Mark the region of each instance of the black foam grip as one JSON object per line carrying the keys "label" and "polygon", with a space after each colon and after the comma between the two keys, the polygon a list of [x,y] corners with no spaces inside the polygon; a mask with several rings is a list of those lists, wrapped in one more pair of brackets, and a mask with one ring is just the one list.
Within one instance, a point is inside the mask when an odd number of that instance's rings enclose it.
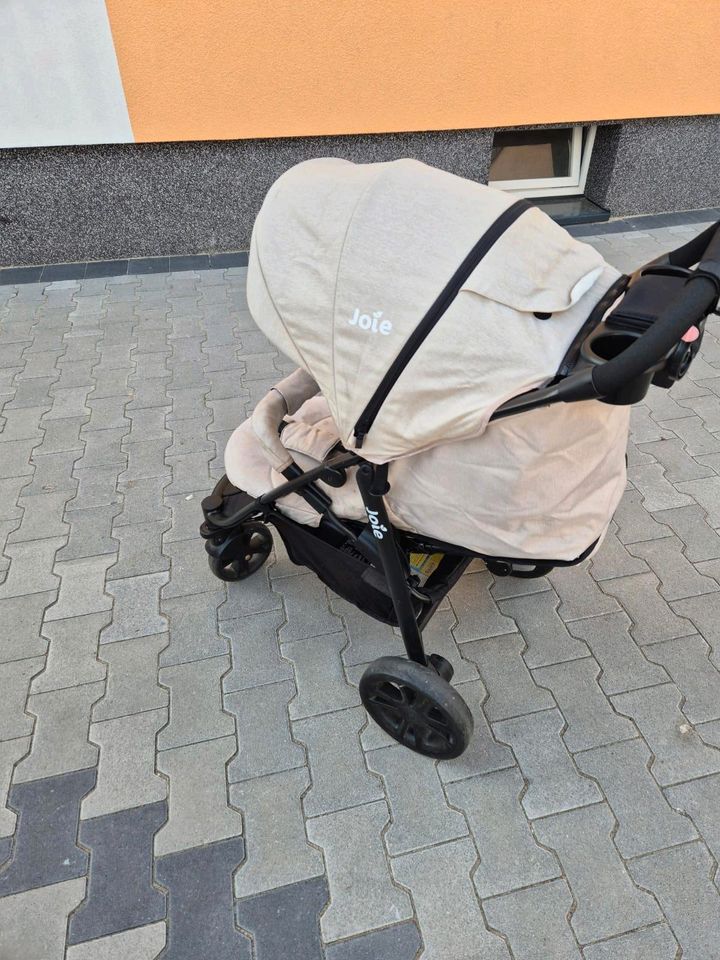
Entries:
{"label": "black foam grip", "polygon": [[615,358],[593,369],[592,378],[593,385],[601,397],[608,397],[658,363],[677,343],[691,326],[700,322],[707,314],[717,299],[717,287],[710,278],[699,275],[690,279],[678,297],[672,301],[644,335],[638,338],[625,350]]}

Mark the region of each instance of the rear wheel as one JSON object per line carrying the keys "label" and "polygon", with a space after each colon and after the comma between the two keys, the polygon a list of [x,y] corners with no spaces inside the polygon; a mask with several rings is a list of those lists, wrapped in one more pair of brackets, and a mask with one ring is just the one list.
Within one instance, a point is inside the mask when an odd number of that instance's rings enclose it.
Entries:
{"label": "rear wheel", "polygon": [[212,571],[219,579],[229,582],[240,581],[252,575],[265,563],[272,549],[272,536],[266,525],[260,522],[246,522],[223,547],[218,557],[209,556],[209,564]]}
{"label": "rear wheel", "polygon": [[450,759],[461,755],[468,745],[473,731],[473,717],[463,698],[432,665],[425,666],[400,657],[383,657],[371,663],[365,671],[360,682],[360,695],[366,710],[379,726],[396,741],[417,752],[436,759]]}

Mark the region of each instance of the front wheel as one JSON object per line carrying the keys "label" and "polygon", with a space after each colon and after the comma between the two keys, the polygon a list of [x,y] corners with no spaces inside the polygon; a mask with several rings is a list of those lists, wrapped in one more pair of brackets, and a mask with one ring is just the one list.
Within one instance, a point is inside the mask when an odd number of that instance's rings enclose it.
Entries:
{"label": "front wheel", "polygon": [[247,522],[242,525],[222,548],[218,556],[208,556],[210,568],[219,579],[229,582],[236,582],[247,578],[257,571],[266,561],[272,549],[272,536],[267,526],[260,522]]}
{"label": "front wheel", "polygon": [[425,666],[400,657],[383,657],[370,664],[364,672],[360,682],[361,699],[368,713],[379,726],[395,740],[418,753],[437,759],[452,759],[462,754],[468,745],[473,731],[473,718],[470,710],[460,694],[431,666]]}

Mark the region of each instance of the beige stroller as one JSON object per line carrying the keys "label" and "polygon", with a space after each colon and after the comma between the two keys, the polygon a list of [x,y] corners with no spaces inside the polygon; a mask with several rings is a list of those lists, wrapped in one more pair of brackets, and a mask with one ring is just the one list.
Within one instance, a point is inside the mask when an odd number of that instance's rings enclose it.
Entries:
{"label": "beige stroller", "polygon": [[384,657],[367,666],[360,684],[361,699],[372,718],[398,742],[436,759],[455,757],[466,748],[472,733],[472,715],[451,684],[452,666],[440,656],[425,653],[421,630],[474,557],[481,557],[494,575],[532,577],[588,557],[601,541],[624,489],[629,406],[644,396],[652,382],[665,388],[683,376],[699,347],[705,318],[720,296],[720,233],[714,225],[692,242],[626,277],[527,202],[410,160],[364,165],[323,158],[303,163],[284,174],[270,190],[254,227],[248,271],[248,303],[259,327],[299,368],[269,392],[226,445],[225,475],[204,503],[203,535],[213,571],[224,580],[241,580],[259,569],[273,544],[267,525],[276,527],[292,560],[313,570],[331,589],[377,619],[400,627],[408,658]]}

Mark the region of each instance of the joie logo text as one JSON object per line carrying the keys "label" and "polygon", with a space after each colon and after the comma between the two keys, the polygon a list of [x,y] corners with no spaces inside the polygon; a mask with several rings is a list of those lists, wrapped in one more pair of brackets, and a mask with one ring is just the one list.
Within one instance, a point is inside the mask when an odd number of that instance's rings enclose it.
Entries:
{"label": "joie logo text", "polygon": [[372,314],[365,313],[361,313],[360,309],[356,308],[351,318],[349,318],[348,323],[353,326],[357,326],[374,334],[389,335],[392,330],[392,325],[391,321],[381,319],[383,315],[383,311],[373,311]]}
{"label": "joie logo text", "polygon": [[388,532],[386,526],[382,525],[378,519],[378,513],[367,508],[366,511],[374,537],[380,540],[384,539],[384,534]]}

